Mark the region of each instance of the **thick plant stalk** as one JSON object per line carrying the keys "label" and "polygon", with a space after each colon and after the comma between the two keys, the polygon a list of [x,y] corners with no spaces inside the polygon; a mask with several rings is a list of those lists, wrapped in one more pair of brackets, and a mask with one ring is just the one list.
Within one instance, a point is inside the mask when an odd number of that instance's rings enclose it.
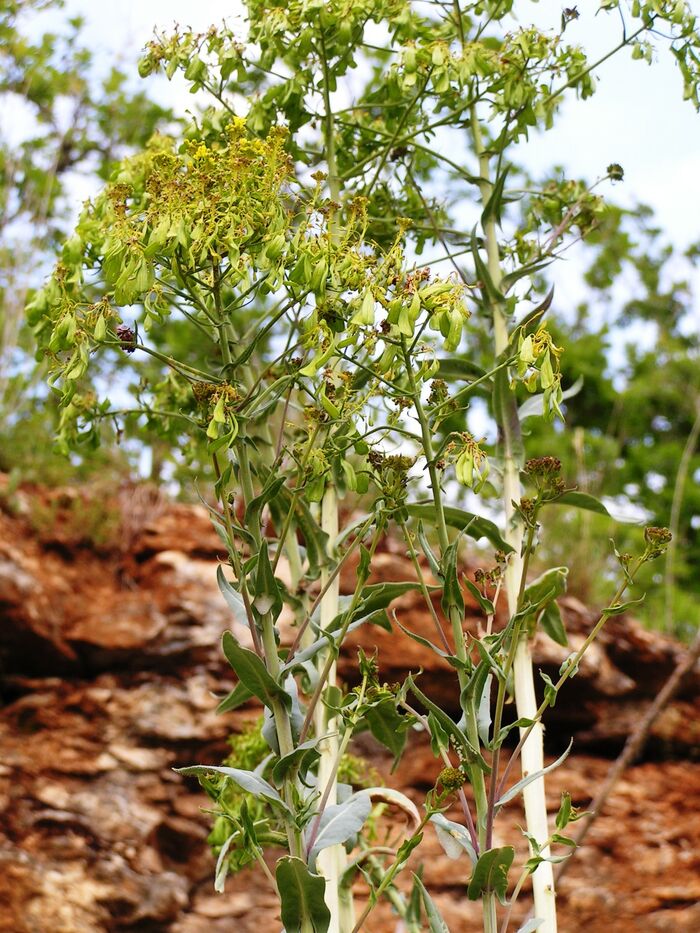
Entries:
{"label": "thick plant stalk", "polygon": [[[314,711],[314,723],[316,737],[327,735],[319,745],[320,757],[318,767],[318,786],[321,793],[326,795],[326,806],[337,803],[336,763],[339,753],[338,729],[336,716],[328,716],[324,702],[318,702]],[[341,923],[341,907],[339,897],[340,878],[346,861],[343,846],[337,845],[323,850],[318,857],[317,862],[320,872],[326,879],[326,903],[331,914],[329,933],[341,933],[346,928]],[[328,483],[321,504],[321,528],[328,536],[330,546],[338,536],[338,506],[335,485]],[[339,575],[336,575],[322,598],[320,606],[320,628],[324,631],[338,614],[339,600]],[[328,651],[320,651],[317,657],[317,669],[321,675],[328,659]],[[327,686],[336,686],[336,665],[335,660],[328,672]],[[331,568],[325,567],[320,578],[322,589],[328,585]]]}
{"label": "thick plant stalk", "polygon": [[[421,402],[420,393],[412,371],[410,357],[404,340],[403,353],[417,418],[420,425],[424,454],[426,458],[436,516],[436,525],[442,558],[450,547],[444,511],[439,475],[435,465],[435,457],[429,424]],[[488,831],[487,826],[488,802],[483,772],[477,767],[472,767],[469,773],[476,804],[479,848],[481,852],[486,851]],[[456,606],[452,606],[448,612],[455,648],[455,656],[465,663],[467,656],[463,627],[463,612]],[[497,923],[495,896],[491,891],[482,897],[483,933],[496,933]],[[467,734],[474,747],[479,747],[478,726],[473,706],[469,700],[465,712]],[[466,679],[463,669],[457,669],[461,697],[465,693]]]}
{"label": "thick plant stalk", "polygon": [[[320,871],[326,879],[326,903],[330,912],[329,933],[345,933],[354,927],[354,912],[351,892],[340,902],[340,882],[347,860],[344,848],[339,845],[326,848],[320,853],[317,862]],[[314,724],[316,737],[328,735],[319,745],[318,786],[321,793],[326,795],[326,806],[337,803],[337,778],[338,756],[340,752],[336,717],[328,718],[325,703],[319,702],[314,711]],[[324,127],[329,193],[336,203],[340,198],[340,184],[336,165],[334,120],[330,97],[330,77],[325,48],[321,37],[323,71]],[[337,492],[331,476],[329,476],[321,505],[321,528],[328,536],[330,549],[339,535]],[[339,612],[339,575],[336,576],[322,598],[320,609],[321,630],[325,630]],[[337,680],[335,660],[327,673],[326,687],[335,687]],[[317,669],[322,675],[328,659],[328,652],[321,650],[317,656]],[[326,588],[332,568],[325,567],[321,576],[321,587]],[[337,221],[332,217],[329,230],[333,239],[337,237]]]}
{"label": "thick plant stalk", "polygon": [[[514,550],[505,573],[505,589],[510,617],[517,612],[523,565],[522,547],[523,537],[522,523],[516,518],[513,502],[519,502],[521,494],[516,444],[519,445],[519,427],[516,408],[512,403],[513,417],[500,418],[497,412],[503,462],[503,494],[506,523],[505,538]],[[514,689],[518,718],[536,719],[538,708],[535,691],[532,661],[527,631],[516,633],[517,642],[513,666]],[[532,875],[535,916],[543,921],[539,928],[542,933],[557,933],[557,924],[554,880],[552,864],[543,860]],[[542,845],[549,837],[544,778],[540,777],[525,787],[523,793],[527,831]],[[523,777],[544,768],[543,725],[538,721],[532,728],[522,750],[521,763]],[[477,114],[472,111],[472,131],[480,168],[480,187],[482,202],[485,207],[493,191],[490,175],[489,155],[485,150]],[[489,274],[496,289],[500,289],[502,273],[495,221],[492,213],[483,226]],[[507,323],[503,310],[498,303],[492,302],[495,358],[507,350],[509,339]],[[540,854],[546,859],[550,854],[549,846],[544,846]]]}

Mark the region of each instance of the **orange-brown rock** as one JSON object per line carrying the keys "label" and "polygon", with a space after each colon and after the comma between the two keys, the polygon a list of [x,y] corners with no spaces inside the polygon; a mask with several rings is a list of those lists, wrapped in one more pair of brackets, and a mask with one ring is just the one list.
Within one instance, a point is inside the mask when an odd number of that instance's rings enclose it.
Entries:
{"label": "orange-brown rock", "polygon": [[[231,622],[214,580],[220,545],[203,508],[166,504],[149,494],[135,500],[123,532],[99,546],[75,535],[32,528],[30,495],[26,490],[11,511],[0,512],[0,651],[4,705],[0,717],[0,930],[9,933],[93,933],[128,930],[197,933],[279,931],[275,898],[261,872],[248,870],[231,879],[223,896],[213,894],[213,865],[206,843],[208,817],[199,809],[207,803],[194,781],[177,776],[171,768],[198,761],[215,762],[225,755],[227,735],[258,713],[254,708],[217,718],[214,697],[233,686],[232,673],[220,656],[220,634]],[[698,713],[700,681],[696,673],[654,727],[647,758],[626,773],[560,887],[561,930],[600,931],[700,930],[700,781]],[[549,751],[555,756],[571,733],[575,735],[575,753],[549,778],[548,805],[553,815],[564,787],[583,808],[604,778],[610,759],[681,656],[682,647],[622,617],[613,619],[548,718]],[[353,680],[355,646],[377,647],[383,677],[391,682],[421,668],[423,689],[454,712],[457,708],[452,668],[401,632],[367,627],[356,632],[341,660],[342,676]],[[466,860],[450,861],[429,829],[419,853],[425,867],[424,877],[453,933],[479,930],[478,906],[465,898]],[[422,734],[415,731],[397,773],[389,774],[390,758],[366,735],[356,745],[390,783],[406,792],[419,806],[440,770]],[[408,593],[394,607],[402,625],[437,644],[440,635],[417,594]],[[374,581],[413,578],[410,562],[391,541],[378,552]],[[572,643],[584,638],[595,616],[571,596],[561,602]],[[514,802],[497,824],[497,841],[517,844],[521,859],[525,851],[517,827],[523,816]],[[541,635],[535,645],[536,664],[551,675],[567,652]],[[396,930],[396,919],[382,903],[365,926],[369,933]],[[481,621],[476,606],[468,604],[467,628],[474,632]],[[351,565],[341,579],[344,593],[354,586]],[[529,905],[526,895],[513,917],[522,921]]]}

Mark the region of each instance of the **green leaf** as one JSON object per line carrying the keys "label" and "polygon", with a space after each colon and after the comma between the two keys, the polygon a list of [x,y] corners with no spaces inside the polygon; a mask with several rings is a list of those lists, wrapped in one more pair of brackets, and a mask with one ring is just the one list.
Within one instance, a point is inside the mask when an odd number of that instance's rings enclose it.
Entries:
{"label": "green leaf", "polygon": [[515,283],[522,278],[533,275],[548,266],[554,260],[549,259],[542,261],[537,261],[523,266],[504,276],[501,282],[501,287],[505,296]]}
{"label": "green leaf", "polygon": [[439,364],[438,377],[445,379],[455,379],[462,380],[467,378],[472,379],[478,379],[482,378],[486,375],[486,371],[470,360],[463,357],[454,356],[440,359]]}
{"label": "green leaf", "polygon": [[515,849],[511,845],[489,850],[481,855],[472,874],[467,891],[468,899],[473,900],[478,900],[486,893],[495,893],[501,903],[505,905],[508,881],[507,876],[515,854]]}
{"label": "green leaf", "polygon": [[[420,589],[420,583],[412,581],[372,584],[363,587],[358,603],[352,615],[352,624],[369,620],[376,621],[374,617],[389,606],[393,600],[410,591]],[[328,626],[327,631],[332,632],[340,628],[347,614],[341,611]]]}
{"label": "green leaf", "polygon": [[645,597],[644,595],[637,599],[627,601],[627,602],[606,608],[601,611],[601,615],[610,616],[619,615],[626,612],[631,609],[640,605],[644,602]]}
{"label": "green leaf", "polygon": [[497,304],[503,304],[505,297],[504,293],[499,290],[494,283],[488,268],[481,257],[479,249],[479,240],[476,234],[476,227],[471,238],[471,250],[474,261],[477,278],[481,286],[482,291],[489,300]]}
{"label": "green leaf", "polygon": [[457,568],[457,562],[459,538],[448,546],[443,555],[440,567],[440,577],[443,582],[443,588],[441,606],[445,616],[449,618],[452,609],[456,610],[463,618],[465,606],[463,595],[461,590]]}
{"label": "green leaf", "polygon": [[[543,414],[544,393],[539,393],[529,397],[518,409],[518,415],[521,421],[530,416],[535,416]],[[563,391],[560,400],[566,400],[578,394],[583,387],[584,381],[582,377],[579,377],[574,384],[567,389]],[[560,500],[551,500],[555,502]]]}
{"label": "green leaf", "polygon": [[413,874],[414,883],[420,891],[425,909],[430,933],[450,933],[448,926],[440,914],[438,909],[421,880],[416,874]]}
{"label": "green leaf", "polygon": [[478,750],[469,741],[465,734],[447,713],[429,699],[416,685],[411,674],[406,681],[409,688],[425,708],[431,712],[442,729],[452,738],[456,748],[461,753],[463,760],[469,764],[475,764],[485,773],[490,773],[490,767]]}
{"label": "green leaf", "polygon": [[372,735],[394,755],[394,759],[391,770],[394,771],[405,748],[407,736],[407,731],[410,721],[406,715],[399,714],[392,699],[388,698],[369,708],[364,715]]}
{"label": "green leaf", "polygon": [[253,601],[253,608],[262,616],[270,612],[274,621],[279,615],[283,605],[283,601],[279,584],[275,577],[269,557],[267,540],[263,540],[257,556],[257,561],[255,583],[255,597]]}
{"label": "green leaf", "polygon": [[275,499],[280,492],[285,483],[285,476],[277,476],[269,475],[264,484],[260,493],[247,504],[244,517],[244,523],[246,527],[250,527],[260,521],[260,514],[265,505]]}
{"label": "green leaf", "polygon": [[240,594],[225,578],[223,568],[220,563],[217,567],[217,582],[220,590],[225,600],[232,612],[236,622],[248,628],[248,621],[244,602]]}
{"label": "green leaf", "polygon": [[309,569],[308,575],[312,580],[317,578],[328,559],[327,555],[329,539],[313,516],[307,502],[298,497],[294,497],[292,491],[283,485],[279,489],[277,499],[270,503],[270,509],[276,525],[281,528],[290,509],[294,506],[294,518],[290,534],[294,533],[294,527],[300,531],[303,537]]}
{"label": "green leaf", "polygon": [[[443,509],[446,525],[460,530],[476,540],[485,537],[496,549],[501,550],[505,553],[509,553],[514,550],[502,537],[498,527],[490,520],[455,507],[448,506]],[[435,507],[433,501],[421,501],[406,505],[407,513],[412,517],[434,525],[436,520]]]}
{"label": "green leaf", "polygon": [[291,699],[286,692],[277,682],[268,671],[262,659],[254,652],[241,646],[235,639],[231,632],[225,632],[222,639],[222,645],[225,656],[239,679],[253,695],[257,697],[264,705],[271,709],[275,700],[281,701],[287,708],[291,708]]}
{"label": "green leaf", "polygon": [[[520,420],[518,414],[517,399],[514,391],[510,386],[507,368],[504,367],[495,373],[493,381],[492,404],[493,416],[502,431],[509,435],[512,454],[517,462],[521,464],[523,457],[522,434]],[[505,362],[502,354],[497,361],[498,365]]]}
{"label": "green leaf", "polygon": [[552,500],[551,504],[562,505],[569,505],[584,510],[590,511],[610,517],[610,514],[605,505],[593,496],[586,493],[575,491],[570,491],[565,493],[556,499]]}
{"label": "green leaf", "polygon": [[564,647],[568,647],[568,637],[563,622],[560,609],[557,603],[553,600],[545,608],[540,617],[539,621],[543,631],[555,642]]}
{"label": "green leaf", "polygon": [[279,400],[289,387],[290,383],[294,380],[294,376],[286,375],[278,379],[265,389],[256,397],[252,401],[252,410],[245,415],[251,420],[260,419],[270,411],[277,404]]}
{"label": "green leaf", "polygon": [[276,869],[276,879],[281,901],[281,917],[285,933],[301,933],[303,923],[311,922],[314,933],[328,933],[331,917],[325,901],[325,892],[326,882],[323,877],[312,874],[300,858],[285,856],[278,861]]}
{"label": "green leaf", "polygon": [[418,521],[417,536],[422,550],[427,560],[432,573],[437,577],[439,573],[439,563],[428,541],[424,531],[422,522]]}
{"label": "green leaf", "polygon": [[510,166],[506,166],[504,170],[501,172],[493,186],[490,196],[482,212],[481,219],[481,224],[483,228],[492,217],[500,225],[504,186]]}
{"label": "green leaf", "polygon": [[555,821],[557,829],[562,830],[566,828],[572,820],[572,816],[575,812],[572,803],[571,794],[565,791],[561,794],[561,801],[559,810]]}
{"label": "green leaf", "polygon": [[395,624],[410,638],[420,644],[440,657],[453,662],[457,660],[455,656],[448,654],[428,639],[413,632],[401,624],[398,619],[394,618]]}
{"label": "green leaf", "polygon": [[474,597],[481,608],[487,616],[495,614],[495,608],[491,600],[484,596],[475,584],[467,578],[465,576],[464,581],[469,591]]}
{"label": "green leaf", "polygon": [[278,793],[269,783],[253,772],[236,768],[221,766],[195,765],[182,768],[173,769],[179,774],[205,777],[212,773],[222,774],[244,791],[256,797],[262,798],[282,809],[291,816],[291,812]]}
{"label": "green leaf", "polygon": [[299,745],[291,752],[277,761],[272,769],[271,775],[272,779],[277,786],[280,786],[286,777],[293,769],[307,770],[320,758],[320,753],[317,748],[317,740],[314,738]]}
{"label": "green leaf", "polygon": [[562,755],[551,764],[537,771],[527,775],[510,788],[496,803],[495,808],[497,810],[514,798],[518,796],[523,789],[529,784],[554,770],[564,762],[570,753],[573,744],[573,740],[571,740],[568,747]]}
{"label": "green leaf", "polygon": [[563,566],[548,569],[526,587],[523,594],[523,605],[533,611],[541,608],[552,600],[563,595],[566,591],[568,572],[568,568]]}
{"label": "green leaf", "polygon": [[250,700],[254,695],[241,680],[235,688],[223,699],[219,703],[215,713],[220,714],[237,709],[242,705]]}

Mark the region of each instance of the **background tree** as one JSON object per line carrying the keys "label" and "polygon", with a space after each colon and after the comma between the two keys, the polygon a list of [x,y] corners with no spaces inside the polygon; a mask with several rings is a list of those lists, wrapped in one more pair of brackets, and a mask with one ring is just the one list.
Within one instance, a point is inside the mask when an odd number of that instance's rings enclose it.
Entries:
{"label": "background tree", "polygon": [[135,89],[125,73],[114,67],[103,69],[81,39],[82,19],[73,17],[55,31],[46,31],[46,16],[62,7],[60,0],[14,0],[3,5],[0,14],[0,105],[6,115],[0,137],[0,410],[2,414],[0,468],[6,470],[19,465],[25,475],[41,476],[43,481],[66,474],[59,461],[38,455],[51,447],[51,422],[46,416],[46,405],[53,407],[41,384],[42,368],[33,366],[33,341],[23,315],[28,293],[40,284],[75,212],[72,192],[81,175],[104,180],[118,161],[129,149],[142,148],[157,128],[171,122],[171,114]]}

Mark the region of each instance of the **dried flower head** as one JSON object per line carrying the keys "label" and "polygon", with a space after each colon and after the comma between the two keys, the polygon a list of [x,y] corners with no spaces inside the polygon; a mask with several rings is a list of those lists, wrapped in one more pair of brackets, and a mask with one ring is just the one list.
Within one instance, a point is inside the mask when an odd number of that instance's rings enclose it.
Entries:
{"label": "dried flower head", "polygon": [[647,547],[646,555],[648,559],[652,559],[662,555],[666,550],[672,538],[672,534],[668,528],[663,527],[647,526],[644,532],[644,537]]}
{"label": "dried flower head", "polygon": [[134,331],[128,326],[124,324],[121,324],[116,327],[116,334],[121,342],[121,347],[123,351],[129,354],[133,353],[136,348],[135,342],[136,338]]}
{"label": "dried flower head", "polygon": [[464,784],[466,779],[464,774],[460,769],[452,767],[445,767],[440,773],[438,777],[438,783],[442,786],[445,791],[455,791],[460,789]]}
{"label": "dried flower head", "polygon": [[533,458],[526,461],[524,469],[525,473],[532,476],[547,477],[553,477],[558,475],[561,470],[561,461],[557,458],[550,456]]}

